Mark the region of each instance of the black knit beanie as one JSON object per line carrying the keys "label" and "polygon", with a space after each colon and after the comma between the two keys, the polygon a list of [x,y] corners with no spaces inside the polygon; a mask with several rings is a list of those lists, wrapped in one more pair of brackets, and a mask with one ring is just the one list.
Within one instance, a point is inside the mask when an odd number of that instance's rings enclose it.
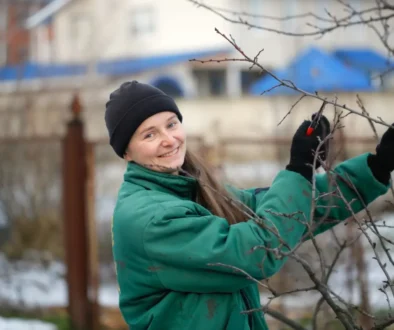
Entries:
{"label": "black knit beanie", "polygon": [[123,83],[119,88],[110,94],[110,98],[106,105],[105,120],[109,135],[110,140],[110,144],[118,156],[122,159],[132,136],[142,122],[151,116],[161,112],[169,111],[175,113],[182,123],[182,116],[174,100],[159,89],[150,85],[133,81]]}

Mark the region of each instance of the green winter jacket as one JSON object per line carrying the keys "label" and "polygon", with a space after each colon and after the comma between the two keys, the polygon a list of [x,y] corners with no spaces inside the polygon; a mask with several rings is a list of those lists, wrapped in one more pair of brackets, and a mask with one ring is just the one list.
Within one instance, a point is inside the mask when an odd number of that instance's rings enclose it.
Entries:
{"label": "green winter jacket", "polygon": [[[255,312],[248,315],[240,312],[260,307],[260,299],[257,285],[243,274],[227,267],[212,264],[230,265],[246,272],[259,281],[278,272],[287,258],[277,259],[274,248],[288,251],[271,231],[253,220],[229,226],[225,219],[212,215],[208,210],[193,201],[196,183],[192,178],[155,172],[134,163],[129,163],[119,193],[113,219],[113,251],[120,293],[119,305],[124,318],[131,329],[170,330],[174,329],[219,330],[258,330],[267,329],[263,313]],[[269,189],[241,190],[231,189],[237,198],[249,206],[264,221],[265,225],[278,231],[289,248],[295,247],[302,239],[307,229],[306,222],[310,220],[312,186],[303,176],[284,169],[277,175]],[[369,203],[387,191],[387,187],[374,178],[367,164],[367,153],[339,164],[335,171],[348,177],[357,188],[365,203]],[[362,210],[364,206],[355,193],[340,180],[341,189],[355,212]],[[349,217],[350,213],[343,202],[338,199],[328,215],[330,219],[343,220]],[[318,174],[316,178],[316,195],[330,191],[326,174]],[[314,217],[318,218],[330,208],[324,207],[329,201],[319,197]],[[336,224],[332,222],[316,228],[315,235]],[[252,252],[252,247],[263,246],[269,249],[260,248]]]}

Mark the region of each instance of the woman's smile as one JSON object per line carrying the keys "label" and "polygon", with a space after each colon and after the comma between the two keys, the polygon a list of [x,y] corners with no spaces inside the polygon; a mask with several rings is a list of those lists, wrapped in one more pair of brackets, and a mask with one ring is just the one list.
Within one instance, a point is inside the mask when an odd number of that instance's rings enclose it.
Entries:
{"label": "woman's smile", "polygon": [[173,156],[177,154],[179,150],[180,146],[177,147],[177,148],[169,152],[159,156],[161,158],[168,158]]}

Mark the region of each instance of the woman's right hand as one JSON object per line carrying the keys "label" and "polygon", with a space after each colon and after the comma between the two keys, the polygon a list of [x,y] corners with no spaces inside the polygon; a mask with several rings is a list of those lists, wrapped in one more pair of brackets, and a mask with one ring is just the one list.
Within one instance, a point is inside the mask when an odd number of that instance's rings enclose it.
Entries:
{"label": "woman's right hand", "polygon": [[[311,124],[311,121],[304,121],[297,130],[293,138],[290,153],[290,160],[285,169],[296,172],[304,176],[307,180],[311,181],[313,174],[313,166],[315,157],[315,153],[321,141],[325,139],[330,132],[330,124],[327,118],[323,114],[321,117],[316,127],[310,136],[307,135],[307,131]],[[323,160],[327,159],[328,149],[328,140],[319,149],[319,157]],[[321,164],[317,158],[315,169],[317,169]]]}

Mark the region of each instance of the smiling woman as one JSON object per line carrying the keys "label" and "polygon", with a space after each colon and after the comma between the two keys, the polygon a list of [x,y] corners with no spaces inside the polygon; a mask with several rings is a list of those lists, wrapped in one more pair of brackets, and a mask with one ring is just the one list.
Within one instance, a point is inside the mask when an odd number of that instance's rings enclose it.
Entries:
{"label": "smiling woman", "polygon": [[[321,119],[310,136],[306,134],[311,121],[304,121],[295,134],[290,152],[290,161],[285,170],[279,172],[269,189],[242,190],[221,185],[214,177],[211,170],[186,147],[186,137],[182,124],[182,116],[173,99],[155,87],[134,81],[125,83],[111,94],[106,106],[105,118],[111,145],[118,156],[127,160],[127,167],[119,193],[113,217],[113,250],[120,293],[119,306],[126,321],[131,329],[168,330],[188,329],[205,330],[266,330],[267,326],[262,312],[257,284],[251,278],[258,280],[268,278],[280,270],[286,260],[282,253],[288,253],[303,240],[315,217],[319,222],[312,234],[316,235],[334,226],[338,221],[347,219],[351,214],[344,203],[336,202],[335,208],[330,208],[331,197],[317,199],[314,214],[312,214],[312,166],[318,146],[330,130],[330,124],[326,118]],[[366,154],[343,163],[335,169],[338,175],[344,175],[351,181],[359,195],[342,181],[337,182],[347,202],[352,205],[354,213],[387,191],[389,173],[394,167],[389,158],[374,158]],[[326,197],[331,189],[327,174],[315,176],[316,191]],[[372,160],[381,176],[369,168],[368,159]],[[390,144],[394,139],[394,131],[382,140]],[[391,148],[382,147],[386,155],[392,155]],[[327,148],[322,148],[321,159],[325,159]],[[325,215],[331,220],[326,223],[319,220]],[[254,310],[254,313],[242,313],[246,310]],[[358,199],[363,196],[365,204]]]}
{"label": "smiling woman", "polygon": [[145,120],[138,128],[132,137],[126,150],[124,158],[128,161],[134,161],[140,164],[149,165],[156,170],[160,172],[173,173],[178,173],[179,169],[183,165],[186,151],[185,133],[180,121],[176,114],[166,111],[154,115]]}

